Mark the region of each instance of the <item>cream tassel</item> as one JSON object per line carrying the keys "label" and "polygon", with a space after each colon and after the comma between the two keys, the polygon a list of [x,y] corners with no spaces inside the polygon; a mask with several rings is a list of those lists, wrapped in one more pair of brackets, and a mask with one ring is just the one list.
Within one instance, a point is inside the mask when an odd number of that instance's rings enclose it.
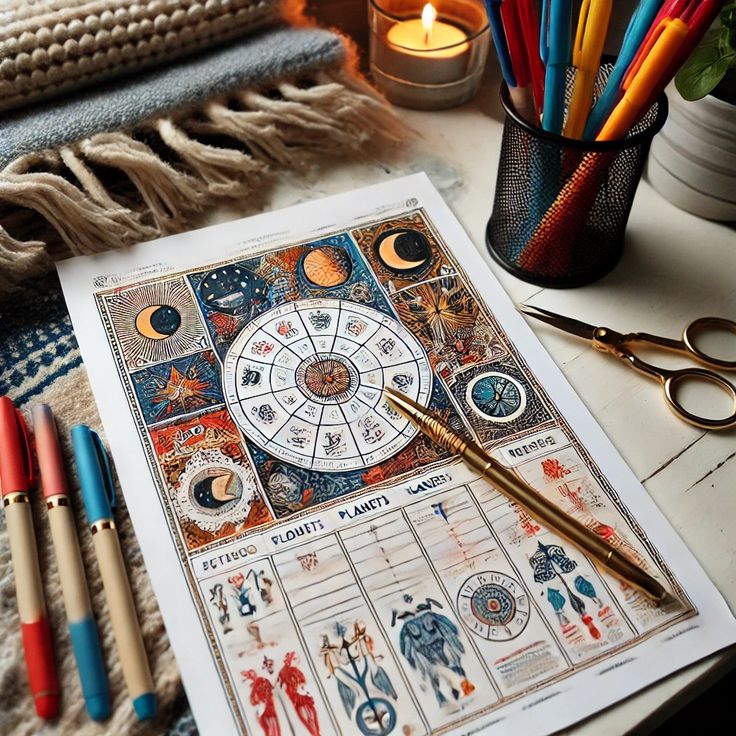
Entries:
{"label": "cream tassel", "polygon": [[278,118],[268,112],[255,110],[234,110],[219,102],[213,102],[205,105],[204,112],[208,122],[195,121],[186,123],[186,129],[196,134],[215,135],[227,135],[245,144],[252,152],[255,157],[289,167],[300,167],[304,164],[303,157],[295,149],[290,149],[284,138],[283,132],[278,126]]}
{"label": "cream tassel", "polygon": [[234,198],[242,194],[244,187],[254,190],[262,184],[268,169],[265,164],[237,150],[216,147],[205,144],[190,137],[167,118],[153,121],[152,125],[165,143],[193,169],[195,174],[206,182],[209,190],[214,196]]}
{"label": "cream tassel", "polygon": [[186,225],[190,214],[201,210],[206,200],[206,192],[196,179],[180,171],[161,159],[149,146],[124,133],[117,132],[96,135],[76,145],[80,153],[89,161],[118,169],[126,175],[136,188],[147,207],[157,228],[163,233],[176,232]]}
{"label": "cream tassel", "polygon": [[44,242],[35,241],[19,241],[11,237],[4,228],[0,225],[0,291],[7,291],[20,287],[25,279],[43,273],[48,267],[49,260]]}
{"label": "cream tassel", "polygon": [[60,148],[59,155],[65,165],[74,175],[92,200],[109,210],[118,212],[115,219],[129,231],[129,240],[139,242],[153,239],[158,234],[155,229],[144,224],[138,214],[129,209],[124,207],[111,198],[105,187],[94,173],[76,154],[70,147]]}
{"label": "cream tassel", "polygon": [[5,169],[0,176],[0,200],[36,211],[53,226],[74,254],[93,253],[127,243],[127,229],[116,220],[116,212],[103,208],[84,195],[79,189],[59,175],[47,172],[9,173]]}

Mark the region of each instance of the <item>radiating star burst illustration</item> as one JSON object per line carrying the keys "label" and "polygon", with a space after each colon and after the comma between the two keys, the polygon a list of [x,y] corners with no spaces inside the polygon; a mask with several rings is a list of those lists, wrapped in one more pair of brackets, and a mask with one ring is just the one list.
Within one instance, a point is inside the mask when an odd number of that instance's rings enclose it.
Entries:
{"label": "radiating star burst illustration", "polygon": [[190,405],[192,400],[197,399],[206,400],[209,383],[198,378],[195,372],[191,377],[180,371],[172,364],[168,379],[162,379],[162,386],[158,389],[153,398],[153,403],[160,407],[157,414],[171,414],[176,407],[184,410]]}
{"label": "radiating star burst illustration", "polygon": [[400,316],[420,327],[427,327],[431,332],[432,338],[439,343],[447,342],[460,328],[472,326],[476,319],[476,311],[469,295],[458,284],[447,288],[438,283],[424,283],[415,287],[413,297],[407,304],[403,311],[399,305],[400,312],[408,312]]}

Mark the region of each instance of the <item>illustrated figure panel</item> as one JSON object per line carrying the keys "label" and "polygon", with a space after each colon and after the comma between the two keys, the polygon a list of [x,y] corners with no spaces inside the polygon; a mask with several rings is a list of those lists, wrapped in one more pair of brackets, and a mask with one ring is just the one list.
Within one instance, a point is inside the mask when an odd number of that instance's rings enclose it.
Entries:
{"label": "illustrated figure panel", "polygon": [[235,339],[224,361],[225,392],[233,417],[249,439],[272,455],[297,466],[329,472],[369,467],[392,456],[408,444],[417,430],[389,406],[382,395],[383,386],[395,387],[426,406],[430,399],[432,380],[426,354],[420,344],[398,321],[374,309],[343,300],[317,299],[290,303],[267,312],[250,323]]}

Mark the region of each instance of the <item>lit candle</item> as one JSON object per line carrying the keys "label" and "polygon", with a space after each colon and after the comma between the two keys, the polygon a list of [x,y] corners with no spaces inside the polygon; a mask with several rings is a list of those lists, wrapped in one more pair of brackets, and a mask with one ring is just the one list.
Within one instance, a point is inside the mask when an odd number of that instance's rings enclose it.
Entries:
{"label": "lit candle", "polygon": [[465,76],[469,57],[470,47],[467,33],[457,26],[437,19],[437,11],[430,2],[424,6],[422,17],[398,22],[389,29],[386,38],[387,44],[381,55],[381,68],[397,77],[413,83],[438,85],[456,82]]}

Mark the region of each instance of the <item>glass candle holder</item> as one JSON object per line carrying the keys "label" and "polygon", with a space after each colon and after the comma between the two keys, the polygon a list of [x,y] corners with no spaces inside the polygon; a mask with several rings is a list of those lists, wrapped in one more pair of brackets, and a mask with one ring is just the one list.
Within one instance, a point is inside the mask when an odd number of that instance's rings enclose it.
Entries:
{"label": "glass candle holder", "polygon": [[484,3],[479,0],[368,0],[370,39],[370,67],[374,83],[392,103],[405,107],[425,110],[447,108],[464,103],[477,93],[484,70],[490,41],[490,30]]}

